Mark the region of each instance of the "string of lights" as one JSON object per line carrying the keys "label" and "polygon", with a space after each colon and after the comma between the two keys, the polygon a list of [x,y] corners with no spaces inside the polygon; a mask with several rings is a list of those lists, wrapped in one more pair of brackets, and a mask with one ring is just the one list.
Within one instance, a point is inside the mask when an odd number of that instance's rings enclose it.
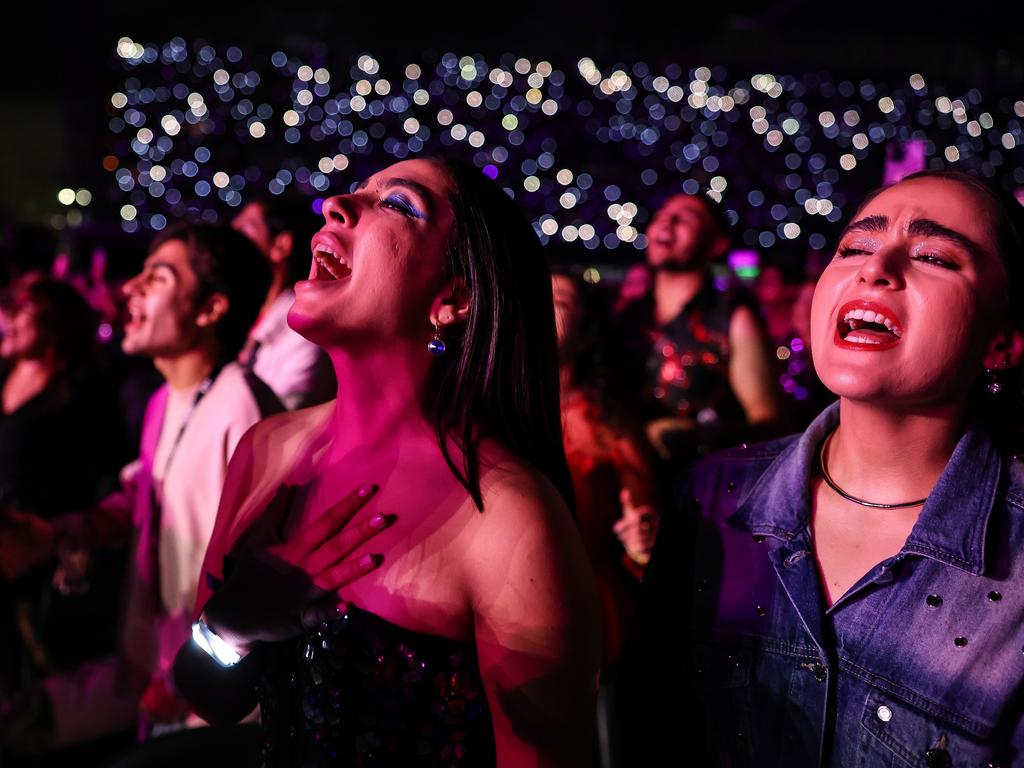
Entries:
{"label": "string of lights", "polygon": [[880,182],[884,163],[916,145],[927,167],[956,167],[995,179],[1010,189],[1024,186],[1024,101],[974,88],[956,94],[916,73],[899,82],[836,80],[828,73],[730,75],[726,68],[606,64],[587,58],[567,63],[505,55],[491,62],[478,55],[424,54],[418,63],[390,66],[364,52],[338,67],[320,44],[304,56],[277,51],[265,58],[240,49],[175,38],[159,46],[121,38],[115,60],[126,76],[109,100],[109,152],[103,159],[125,231],[157,230],[181,215],[216,221],[252,197],[297,192],[313,197],[315,210],[325,196],[345,190],[382,165],[406,157],[440,152],[466,156],[527,209],[542,243],[571,243],[589,250],[640,251],[646,244],[642,229],[656,203],[670,193],[702,191],[723,203],[741,244],[766,254],[823,250],[847,208]]}

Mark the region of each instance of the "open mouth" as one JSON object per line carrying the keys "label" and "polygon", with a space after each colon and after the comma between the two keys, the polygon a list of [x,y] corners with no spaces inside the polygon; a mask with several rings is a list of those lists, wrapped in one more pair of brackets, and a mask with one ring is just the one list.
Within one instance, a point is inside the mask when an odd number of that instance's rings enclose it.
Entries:
{"label": "open mouth", "polygon": [[127,332],[132,331],[140,327],[145,320],[145,315],[139,310],[129,306],[127,309],[124,325],[124,330]]}
{"label": "open mouth", "polygon": [[843,306],[838,314],[836,334],[839,340],[846,346],[885,348],[896,344],[902,336],[903,331],[898,318],[892,310],[874,303],[858,301]]}
{"label": "open mouth", "polygon": [[313,264],[309,280],[325,281],[343,280],[351,275],[351,266],[346,257],[339,254],[332,243],[326,242],[326,238],[315,237],[312,244]]}

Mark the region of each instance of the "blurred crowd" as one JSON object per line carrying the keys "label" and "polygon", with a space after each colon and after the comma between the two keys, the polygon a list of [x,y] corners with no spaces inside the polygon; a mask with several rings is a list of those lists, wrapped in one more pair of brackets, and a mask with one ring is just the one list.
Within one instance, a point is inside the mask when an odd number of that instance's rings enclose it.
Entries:
{"label": "blurred crowd", "polygon": [[[246,204],[228,226],[179,222],[154,237],[139,275],[113,280],[103,249],[96,250],[84,271],[57,255],[50,270],[15,274],[2,292],[0,455],[0,730],[5,755],[29,765],[63,765],[93,753],[103,761],[143,739],[194,726],[199,721],[175,690],[171,670],[175,650],[188,638],[192,604],[231,452],[247,428],[266,415],[327,401],[337,392],[334,374],[322,350],[288,328],[293,284],[310,272],[309,239],[318,226],[308,200],[272,198]],[[809,355],[808,327],[815,266],[762,265],[754,280],[721,269],[733,248],[732,227],[713,196],[679,194],[664,201],[648,225],[645,258],[616,283],[572,265],[556,265],[552,279],[561,373],[564,439],[577,501],[576,519],[598,582],[604,613],[603,686],[610,686],[662,514],[674,504],[675,481],[694,460],[716,449],[802,430],[832,398],[817,379]],[[613,736],[606,705],[599,713],[599,733],[605,753]]]}

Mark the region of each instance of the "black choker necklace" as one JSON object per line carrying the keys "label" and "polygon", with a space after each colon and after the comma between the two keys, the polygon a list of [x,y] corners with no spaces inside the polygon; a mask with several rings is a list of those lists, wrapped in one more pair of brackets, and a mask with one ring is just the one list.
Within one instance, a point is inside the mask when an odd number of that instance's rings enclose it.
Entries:
{"label": "black choker necklace", "polygon": [[847,500],[862,506],[878,509],[893,509],[913,507],[923,505],[926,501],[927,497],[918,500],[900,503],[889,504],[872,502],[861,499],[848,493],[838,486],[829,474],[825,458],[825,452],[835,432],[834,428],[823,442],[819,455],[819,465],[824,480],[829,487],[840,496]]}

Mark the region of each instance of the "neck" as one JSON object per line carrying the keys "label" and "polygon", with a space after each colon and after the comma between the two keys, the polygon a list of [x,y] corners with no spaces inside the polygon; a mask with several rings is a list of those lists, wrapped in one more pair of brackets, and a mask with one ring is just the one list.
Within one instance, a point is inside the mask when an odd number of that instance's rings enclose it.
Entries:
{"label": "neck", "polygon": [[190,349],[183,353],[172,357],[157,357],[153,359],[155,365],[172,389],[186,389],[196,386],[213,371],[216,361],[216,355],[213,349],[209,346],[204,345]]}
{"label": "neck", "polygon": [[840,406],[840,424],[831,442],[826,459],[832,479],[848,493],[872,501],[882,503],[898,503],[926,497],[944,469],[961,435],[965,414],[963,406],[934,407],[926,409],[886,408],[842,399]]}
{"label": "neck", "polygon": [[669,271],[660,269],[655,272],[654,292],[655,316],[656,324],[663,326],[672,320],[699,292],[707,277],[706,272],[702,271]]}
{"label": "neck", "polygon": [[334,436],[329,454],[336,459],[355,449],[371,453],[383,446],[400,445],[408,440],[434,439],[433,428],[428,415],[422,411],[432,360],[424,342],[398,342],[386,348],[328,349],[338,383],[338,394],[332,419],[332,432]]}

